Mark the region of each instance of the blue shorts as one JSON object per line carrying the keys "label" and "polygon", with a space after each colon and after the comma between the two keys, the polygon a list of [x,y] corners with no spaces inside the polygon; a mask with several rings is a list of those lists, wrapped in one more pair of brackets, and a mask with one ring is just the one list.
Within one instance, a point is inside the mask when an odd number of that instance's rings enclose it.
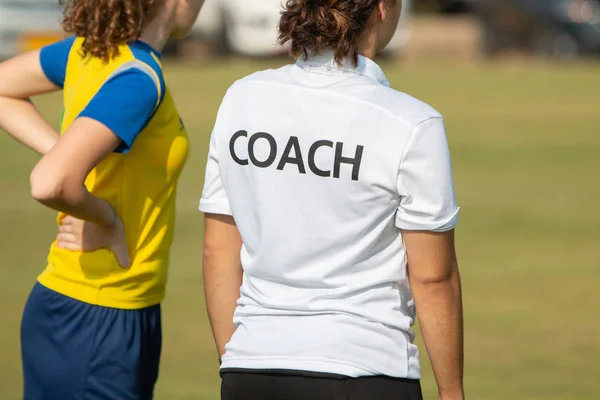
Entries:
{"label": "blue shorts", "polygon": [[22,321],[21,336],[24,380],[24,400],[152,400],[154,386],[158,377],[162,338],[160,305],[138,310],[123,310],[91,305],[60,294],[37,283],[33,289],[26,305]]}

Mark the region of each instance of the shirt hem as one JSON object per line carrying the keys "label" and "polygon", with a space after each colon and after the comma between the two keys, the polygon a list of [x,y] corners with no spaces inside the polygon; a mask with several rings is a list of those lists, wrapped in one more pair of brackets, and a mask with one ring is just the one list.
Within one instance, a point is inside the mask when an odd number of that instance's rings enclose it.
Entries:
{"label": "shirt hem", "polygon": [[100,289],[82,289],[80,284],[60,280],[42,273],[38,278],[37,282],[49,289],[63,295],[71,298],[91,305],[124,310],[138,310],[154,306],[160,304],[164,299],[166,295],[155,296],[133,300],[122,300],[103,298]]}
{"label": "shirt hem", "polygon": [[402,230],[413,231],[427,231],[441,233],[450,231],[458,226],[460,208],[458,206],[453,214],[443,220],[435,222],[426,222],[420,223],[410,222],[404,221],[400,215],[396,215],[396,227]]}
{"label": "shirt hem", "polygon": [[230,206],[225,204],[211,201],[201,200],[199,206],[199,211],[204,213],[215,214],[227,215],[232,216],[232,211]]}
{"label": "shirt hem", "polygon": [[273,357],[269,358],[253,357],[230,357],[224,356],[222,360],[221,370],[245,369],[250,370],[295,370],[340,375],[355,378],[366,376],[389,376],[395,378],[399,378],[419,380],[421,376],[411,376],[408,372],[397,374],[384,373],[373,369],[349,362],[337,360],[314,358]]}

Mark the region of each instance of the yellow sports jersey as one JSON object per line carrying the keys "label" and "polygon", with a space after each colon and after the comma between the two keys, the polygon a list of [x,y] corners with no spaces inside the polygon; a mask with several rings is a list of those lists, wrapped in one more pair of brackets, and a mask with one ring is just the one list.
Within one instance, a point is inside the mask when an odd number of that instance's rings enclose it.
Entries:
{"label": "yellow sports jersey", "polygon": [[[90,117],[109,127],[122,141],[122,146],[100,163],[87,177],[85,185],[91,193],[109,202],[114,208],[124,224],[131,261],[131,269],[121,269],[112,251],[76,252],[57,248],[56,242],[52,244],[48,259],[48,266],[38,279],[41,284],[62,294],[90,304],[122,309],[140,309],[160,303],[164,299],[170,248],[173,238],[177,181],[188,154],[188,138],[172,98],[165,84],[159,54],[143,42],[121,46],[117,57],[106,63],[99,59],[81,57],[82,38],[70,38],[42,49],[40,59],[45,75],[64,90],[64,111],[61,133],[65,132],[77,117]],[[58,217],[59,224],[64,215]]]}

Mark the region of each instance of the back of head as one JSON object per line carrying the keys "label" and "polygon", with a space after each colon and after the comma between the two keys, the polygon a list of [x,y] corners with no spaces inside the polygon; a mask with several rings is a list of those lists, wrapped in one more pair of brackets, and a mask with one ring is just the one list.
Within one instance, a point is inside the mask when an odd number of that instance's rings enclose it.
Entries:
{"label": "back of head", "polygon": [[335,54],[335,61],[339,64],[343,64],[346,59],[350,59],[356,64],[358,60],[359,46],[364,33],[368,30],[372,15],[380,0],[287,0],[279,25],[279,43],[284,44],[289,43],[292,56],[296,59],[302,57],[307,58],[310,54],[323,52],[325,50],[333,50]]}
{"label": "back of head", "polygon": [[61,5],[65,5],[63,27],[66,32],[84,38],[84,43],[82,47],[82,57],[91,56],[107,61],[119,54],[118,47],[124,44],[131,43],[139,39],[143,28],[152,16],[157,0],[60,0]]}

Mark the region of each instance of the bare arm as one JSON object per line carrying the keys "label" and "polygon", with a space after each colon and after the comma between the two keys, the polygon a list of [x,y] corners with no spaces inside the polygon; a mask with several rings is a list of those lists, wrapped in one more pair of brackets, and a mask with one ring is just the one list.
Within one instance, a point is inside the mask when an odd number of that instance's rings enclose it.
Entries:
{"label": "bare arm", "polygon": [[34,169],[30,177],[32,196],[41,203],[56,210],[80,219],[92,222],[104,226],[110,226],[114,221],[114,213],[110,205],[105,201],[91,194],[84,185],[85,179],[93,168],[119,146],[121,140],[106,127],[97,121],[87,118],[79,118],[70,127],[60,140],[41,160]]}
{"label": "bare arm", "polygon": [[230,340],[235,330],[233,323],[233,317],[239,297],[243,274],[240,257],[242,242],[239,232],[232,217],[223,215],[205,214],[204,262],[204,279],[205,293],[208,312],[217,349],[220,357],[225,353],[225,346]]}
{"label": "bare arm", "polygon": [[59,135],[43,117],[29,100],[31,96],[61,90],[45,76],[40,63],[40,51],[34,51],[19,56],[0,64],[0,129],[4,129],[7,133],[26,146],[42,155],[49,151],[59,139]]}
{"label": "bare arm", "polygon": [[440,400],[464,400],[463,377],[463,323],[461,285],[454,243],[454,231],[442,233],[404,231],[403,235],[407,250],[410,283],[416,306],[419,321],[425,344],[431,362],[438,386]]}
{"label": "bare arm", "polygon": [[[88,191],[84,184],[86,178],[92,169],[97,165],[120,145],[121,141],[111,130],[104,125],[92,119],[83,117],[74,121],[55,146],[41,159],[32,172],[30,179],[32,196],[38,201],[48,207],[64,213],[81,220],[91,222],[104,228],[103,236],[107,238],[106,247],[112,250],[123,267],[128,267],[129,261],[125,241],[124,228],[115,211],[107,201],[97,197]],[[61,247],[80,250],[76,247],[72,248],[67,244]]]}

